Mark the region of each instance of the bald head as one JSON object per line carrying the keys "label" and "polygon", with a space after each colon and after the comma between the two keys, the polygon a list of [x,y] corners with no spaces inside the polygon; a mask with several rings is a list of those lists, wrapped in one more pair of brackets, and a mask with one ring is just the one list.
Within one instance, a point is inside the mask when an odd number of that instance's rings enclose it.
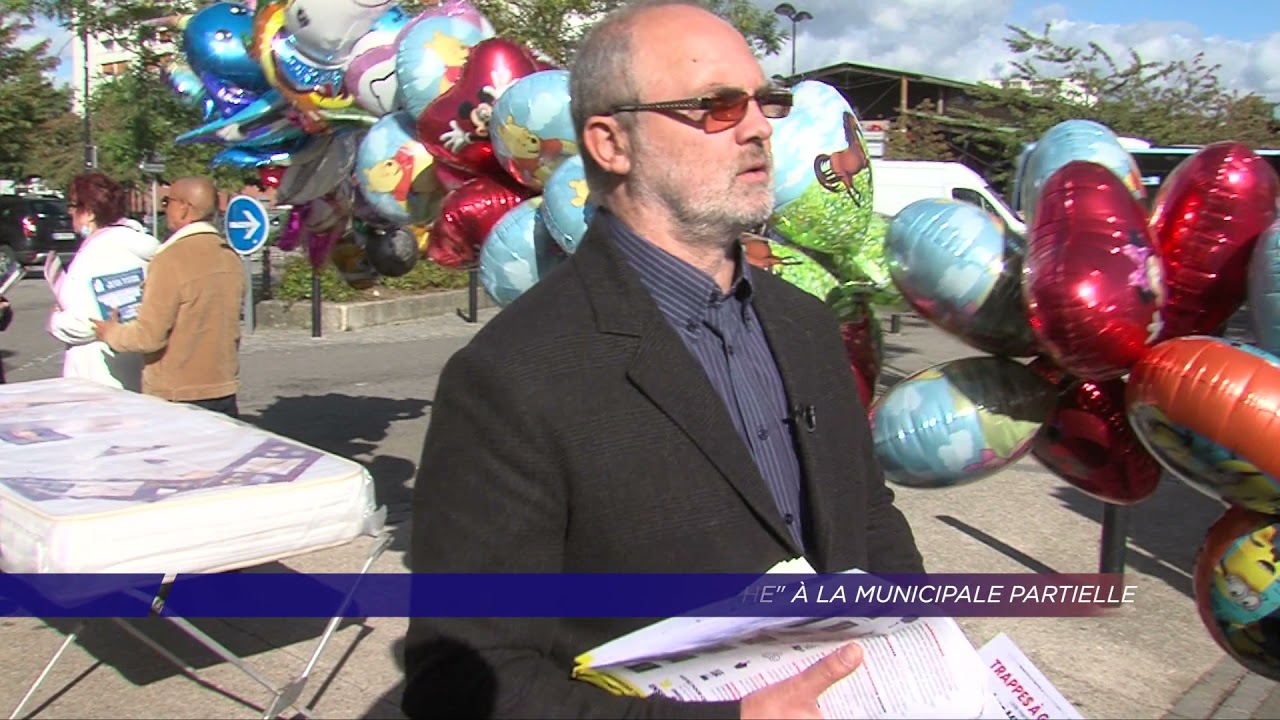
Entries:
{"label": "bald head", "polygon": [[166,217],[169,229],[174,231],[195,222],[208,221],[213,218],[217,204],[217,191],[211,180],[201,177],[185,177],[175,181],[170,187],[166,209]]}

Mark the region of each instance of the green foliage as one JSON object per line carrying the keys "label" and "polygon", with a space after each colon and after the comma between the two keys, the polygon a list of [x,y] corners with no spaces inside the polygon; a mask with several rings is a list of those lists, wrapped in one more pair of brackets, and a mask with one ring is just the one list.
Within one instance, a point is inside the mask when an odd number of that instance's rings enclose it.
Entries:
{"label": "green foliage", "polygon": [[137,50],[140,37],[151,37],[156,28],[146,25],[150,21],[192,11],[202,4],[191,0],[180,0],[176,2],[153,0],[114,0],[108,3],[97,0],[0,0],[0,9],[34,19],[42,17],[51,18],[78,36],[85,32],[110,36],[126,47]]}
{"label": "green foliage", "polygon": [[46,40],[24,49],[18,46],[18,36],[32,29],[32,25],[11,13],[0,12],[0,174],[11,179],[41,172],[31,162],[31,147],[51,135],[63,137],[71,123],[68,118],[70,98],[68,93],[54,87],[47,74],[56,67],[56,58],[50,54],[50,42]]}
{"label": "green foliage", "polygon": [[[470,277],[467,272],[443,267],[426,260],[420,260],[409,273],[395,278],[383,277],[371,290],[380,287],[407,293],[466,288]],[[298,301],[310,299],[312,288],[312,268],[307,258],[295,257],[287,261],[282,270],[279,283],[273,290],[273,297],[283,300]],[[327,302],[348,302],[367,298],[366,294],[347,283],[332,264],[328,263],[320,272],[321,287],[320,298]]]}
{"label": "green foliage", "polygon": [[925,99],[912,111],[901,116],[886,138],[885,159],[893,160],[942,161],[956,161],[956,153],[947,139],[946,133],[937,118],[936,108],[931,99]]}
{"label": "green foliage", "polygon": [[1208,64],[1202,54],[1166,63],[1149,62],[1132,49],[1124,61],[1116,59],[1094,42],[1083,48],[1062,45],[1051,38],[1052,25],[1046,25],[1042,34],[1011,26],[1006,45],[1018,56],[1012,76],[998,85],[977,85],[968,93],[976,100],[972,110],[949,113],[973,125],[957,137],[973,152],[1004,159],[988,173],[988,180],[1002,188],[1010,178],[1013,163],[1025,143],[1033,141],[1058,122],[1075,118],[1095,120],[1111,128],[1117,135],[1142,138],[1156,144],[1206,144],[1228,138],[1256,146],[1277,144],[1280,138],[1273,120],[1276,105],[1258,96],[1229,91],[1218,78],[1219,66]]}
{"label": "green foliage", "polygon": [[[308,259],[295,256],[286,262],[281,273],[279,283],[273,289],[272,294],[274,298],[292,301],[310,300],[312,293],[312,281],[313,269]],[[332,263],[326,263],[319,272],[320,280],[320,297],[322,301],[333,302],[347,302],[357,299],[359,292],[340,277]]]}
{"label": "green foliage", "polygon": [[447,268],[426,260],[419,260],[410,272],[402,276],[381,278],[380,284],[388,288],[410,292],[437,289],[455,289],[467,287],[469,282],[469,272]]}

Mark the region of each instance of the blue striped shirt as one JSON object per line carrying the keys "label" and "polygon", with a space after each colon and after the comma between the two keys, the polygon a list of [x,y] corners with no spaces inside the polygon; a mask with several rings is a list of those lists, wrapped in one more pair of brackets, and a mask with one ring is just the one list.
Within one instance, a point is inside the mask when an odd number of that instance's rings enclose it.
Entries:
{"label": "blue striped shirt", "polygon": [[618,247],[655,300],[658,307],[702,367],[725,404],[739,434],[752,455],[798,547],[804,548],[801,518],[801,470],[788,421],[788,400],[776,363],[753,307],[749,266],[740,252],[736,280],[725,295],[710,276],[640,237],[615,216],[606,212]]}

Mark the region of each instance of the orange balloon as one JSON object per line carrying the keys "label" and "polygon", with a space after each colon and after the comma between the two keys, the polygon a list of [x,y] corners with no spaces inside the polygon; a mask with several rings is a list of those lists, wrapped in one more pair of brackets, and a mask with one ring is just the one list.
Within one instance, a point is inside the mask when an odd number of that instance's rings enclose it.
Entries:
{"label": "orange balloon", "polygon": [[1280,454],[1274,450],[1280,427],[1280,359],[1240,342],[1205,336],[1189,336],[1167,340],[1155,346],[1133,366],[1125,393],[1129,421],[1147,449],[1170,472],[1200,490],[1238,506],[1280,515]]}
{"label": "orange balloon", "polygon": [[1277,518],[1236,507],[1228,509],[1211,527],[1196,558],[1193,573],[1193,591],[1199,617],[1211,636],[1221,648],[1248,669],[1274,680],[1280,680],[1280,581],[1275,570],[1280,563],[1276,543],[1280,536]]}

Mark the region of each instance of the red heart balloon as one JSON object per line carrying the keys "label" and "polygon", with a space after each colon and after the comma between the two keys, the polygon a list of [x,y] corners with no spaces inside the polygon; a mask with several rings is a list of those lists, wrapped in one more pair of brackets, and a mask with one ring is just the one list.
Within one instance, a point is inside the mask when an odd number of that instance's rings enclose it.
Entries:
{"label": "red heart balloon", "polygon": [[457,83],[430,103],[417,119],[417,135],[428,151],[440,161],[482,176],[490,174],[493,161],[491,146],[487,153],[471,151],[470,146],[489,145],[488,126],[494,101],[514,82],[539,70],[539,62],[525,46],[504,38],[491,38],[480,42],[471,48]]}
{"label": "red heart balloon", "polygon": [[1031,452],[1042,464],[1068,483],[1094,498],[1117,505],[1131,505],[1150,497],[1159,485],[1161,466],[1144,448],[1129,424],[1126,413],[1125,382],[1118,379],[1100,383],[1073,378],[1044,358],[1039,358],[1027,366],[1060,388],[1056,407],[1035,438]]}
{"label": "red heart balloon", "polygon": [[1023,293],[1034,334],[1050,357],[1067,372],[1082,379],[1105,380],[1122,376],[1143,354],[1160,332],[1160,310],[1165,292],[1160,257],[1148,234],[1143,209],[1118,177],[1101,164],[1074,160],[1056,171],[1045,184],[1036,206],[1025,263]]}
{"label": "red heart balloon", "polygon": [[270,188],[278,188],[285,172],[285,168],[277,166],[266,166],[258,169],[258,174],[260,183],[263,187]]}
{"label": "red heart balloon", "polygon": [[480,247],[495,224],[510,210],[531,195],[490,177],[479,177],[464,184],[451,192],[444,198],[439,216],[430,228],[427,255],[433,262],[446,267],[461,269],[476,267]]}
{"label": "red heart balloon", "polygon": [[847,321],[840,324],[840,331],[853,373],[857,382],[861,401],[866,409],[870,407],[881,370],[880,353],[876,350],[880,343],[878,324],[874,326],[868,313],[868,319],[861,321]]}
{"label": "red heart balloon", "polygon": [[1218,331],[1245,300],[1248,262],[1259,235],[1275,220],[1278,178],[1270,164],[1239,142],[1222,142],[1208,145],[1180,163],[1166,179],[1154,199],[1148,227],[1164,260],[1168,297],[1164,309],[1164,328],[1160,339],[1211,333]]}

